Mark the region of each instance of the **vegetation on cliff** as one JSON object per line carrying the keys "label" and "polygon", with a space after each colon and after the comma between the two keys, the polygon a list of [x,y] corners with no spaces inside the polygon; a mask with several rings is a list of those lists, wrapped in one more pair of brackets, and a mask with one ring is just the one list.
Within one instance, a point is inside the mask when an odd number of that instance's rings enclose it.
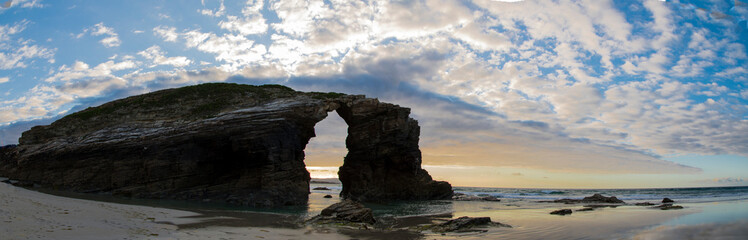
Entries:
{"label": "vegetation on cliff", "polygon": [[125,122],[129,122],[163,120],[167,121],[175,119],[194,120],[213,117],[220,113],[251,107],[276,99],[307,96],[316,99],[321,100],[337,98],[346,95],[341,93],[299,92],[283,85],[269,84],[259,86],[231,83],[206,83],[202,84],[171,89],[167,89],[117,100],[70,114],[48,126],[33,127],[26,140],[35,142],[59,136],[68,136],[84,130],[88,131],[116,125]]}

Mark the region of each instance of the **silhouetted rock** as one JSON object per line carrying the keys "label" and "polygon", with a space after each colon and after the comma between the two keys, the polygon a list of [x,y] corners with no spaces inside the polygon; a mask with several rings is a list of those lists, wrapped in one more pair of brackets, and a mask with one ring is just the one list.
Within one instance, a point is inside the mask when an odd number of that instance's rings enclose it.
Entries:
{"label": "silhouetted rock", "polygon": [[663,198],[662,203],[671,203],[676,202],[671,199],[667,198]]}
{"label": "silhouetted rock", "polygon": [[615,208],[621,205],[604,204],[592,204],[590,205],[585,205],[582,207],[591,208]]}
{"label": "silhouetted rock", "polygon": [[376,221],[373,216],[371,208],[365,208],[361,203],[351,200],[345,200],[329,206],[322,210],[323,211],[317,216],[310,220],[317,223],[325,223],[331,221],[338,221],[358,223],[374,224]]}
{"label": "silhouetted rock", "polygon": [[683,209],[683,207],[678,205],[666,204],[662,204],[657,206],[651,207],[654,208],[658,208],[662,210],[668,210]]}
{"label": "silhouetted rock", "polygon": [[501,201],[500,199],[493,196],[487,196],[482,198],[484,199],[482,200],[487,201],[499,202]]}
{"label": "silhouetted rock", "polygon": [[498,202],[502,201],[500,199],[493,196],[483,196],[469,195],[461,193],[456,193],[452,196],[452,200],[459,201],[493,201]]}
{"label": "silhouetted rock", "polygon": [[572,210],[570,209],[562,209],[554,211],[553,211],[549,214],[560,215],[565,215],[572,214]]}
{"label": "silhouetted rock", "polygon": [[577,212],[584,211],[592,211],[596,208],[587,207],[585,208],[584,208],[576,210]]}
{"label": "silhouetted rock", "polygon": [[311,190],[331,190],[329,188],[325,187],[316,187]]}
{"label": "silhouetted rock", "polygon": [[539,201],[542,202],[565,203],[566,204],[589,203],[626,203],[623,201],[618,199],[614,196],[608,197],[603,196],[600,194],[595,194],[592,196],[586,197],[582,199],[559,199],[551,201]]}
{"label": "silhouetted rock", "polygon": [[648,202],[641,202],[639,203],[635,203],[636,206],[649,206],[656,205],[656,204]]}
{"label": "silhouetted rock", "polygon": [[349,151],[339,174],[343,189],[340,196],[365,201],[434,199],[449,199],[452,194],[451,184],[434,180],[421,166],[421,153],[418,147],[420,129],[416,120],[409,117],[410,109],[368,98],[335,93],[303,93],[278,85],[255,86],[235,84],[213,83],[159,91],[118,100],[71,114],[46,126],[37,126],[23,133],[18,146],[0,147],[0,176],[37,183],[50,188],[80,192],[105,192],[132,197],[222,201],[233,204],[261,206],[304,205],[308,200],[310,178],[304,164],[304,148],[314,134],[314,125],[326,117],[329,111],[336,111],[348,125],[347,147]]}
{"label": "silhouetted rock", "polygon": [[322,197],[324,198],[332,198],[332,195],[326,195],[324,196]]}
{"label": "silhouetted rock", "polygon": [[600,194],[595,194],[592,196],[583,198],[583,200],[581,201],[588,202],[592,202],[611,203],[624,203],[623,201],[616,198],[615,196],[605,197]]}
{"label": "silhouetted rock", "polygon": [[431,226],[431,230],[435,232],[454,232],[475,231],[471,228],[478,226],[483,226],[488,225],[495,226],[508,227],[512,227],[509,225],[503,224],[491,221],[490,217],[470,217],[465,216],[449,220],[443,223]]}

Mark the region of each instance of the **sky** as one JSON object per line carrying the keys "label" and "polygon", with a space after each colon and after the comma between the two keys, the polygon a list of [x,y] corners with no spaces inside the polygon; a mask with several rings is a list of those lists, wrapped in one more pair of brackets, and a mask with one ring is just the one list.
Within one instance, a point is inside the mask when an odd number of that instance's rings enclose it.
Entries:
{"label": "sky", "polygon": [[[283,84],[298,90],[363,94],[413,109],[411,115],[421,126],[420,146],[423,154],[423,165],[436,179],[447,180],[457,186],[552,188],[611,188],[745,186],[748,175],[748,3],[736,0],[712,1],[601,1],[493,1],[489,0],[459,1],[336,1],[251,0],[247,1],[194,0],[100,1],[0,0],[0,145],[15,144],[21,133],[33,126],[47,124],[67,114],[119,98],[157,90],[209,82],[231,82],[249,84]],[[316,126],[317,135],[305,149],[313,177],[333,174],[345,154],[345,124],[334,112]]]}

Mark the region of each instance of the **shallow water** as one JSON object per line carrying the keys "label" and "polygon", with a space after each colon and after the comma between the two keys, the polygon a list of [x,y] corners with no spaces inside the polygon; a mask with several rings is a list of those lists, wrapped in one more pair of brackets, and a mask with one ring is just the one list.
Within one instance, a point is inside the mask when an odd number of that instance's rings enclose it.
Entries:
{"label": "shallow water", "polygon": [[[421,224],[438,222],[438,218],[426,216],[440,215],[447,218],[464,216],[479,217],[490,217],[494,221],[510,225],[514,228],[488,227],[485,232],[437,234],[427,232],[425,236],[412,234],[407,238],[446,239],[620,239],[637,238],[643,232],[650,234],[643,238],[650,240],[653,232],[657,236],[675,236],[665,230],[686,226],[690,230],[704,228],[715,228],[713,224],[732,224],[748,222],[748,187],[730,188],[666,189],[604,189],[600,190],[576,189],[512,189],[456,187],[455,192],[477,195],[489,195],[501,198],[501,202],[467,201],[405,201],[374,204],[368,203],[364,205],[372,208],[376,217],[394,217],[399,219],[398,227],[406,227]],[[213,216],[233,216],[237,221],[221,221],[192,227],[215,225],[224,226],[252,226],[263,224],[278,226],[292,226],[288,221],[302,221],[318,214],[326,207],[340,200],[341,184],[311,183],[308,206],[267,209],[231,206],[212,203],[201,203],[166,200],[123,199],[104,195],[57,193],[53,194],[94,200],[179,209],[198,212]],[[580,199],[596,193],[616,196],[630,204],[613,208],[600,208],[593,211],[577,212],[565,216],[549,215],[551,211],[566,208],[574,210],[583,208],[583,204],[546,203],[538,201],[568,198]],[[645,201],[657,203],[664,197],[671,198],[685,209],[665,211],[641,206],[634,206],[633,203]],[[381,239],[387,234],[370,232],[354,232],[362,239]],[[257,212],[283,215],[288,217],[264,217]],[[316,187],[325,187],[330,190],[311,190]],[[269,223],[270,219],[277,219],[274,223]],[[323,198],[329,194],[333,198]],[[263,218],[258,223],[255,218]],[[746,229],[739,226],[734,229]]]}
{"label": "shallow water", "polygon": [[[672,227],[695,226],[693,227],[713,228],[714,224],[731,224],[748,222],[748,187],[664,189],[519,189],[456,187],[454,191],[474,195],[488,195],[502,198],[501,202],[454,201],[427,201],[393,202],[386,204],[365,204],[373,209],[376,216],[391,216],[398,217],[422,215],[448,214],[453,217],[467,216],[476,217],[490,217],[495,221],[514,226],[512,228],[486,228],[487,232],[451,234],[427,234],[424,238],[431,239],[620,239],[639,238],[638,234],[645,231],[655,231]],[[538,201],[568,198],[579,199],[596,193],[618,197],[629,204],[613,208],[599,208],[592,211],[578,212],[566,216],[550,215],[551,211],[566,208],[574,210],[581,209],[585,204],[544,203]],[[338,201],[339,185],[321,184],[313,184],[312,188],[323,185],[331,190],[312,190],[307,215],[315,215],[326,206]],[[635,206],[633,203],[646,201],[659,204],[664,197],[670,198],[685,209],[675,210],[664,210],[643,206]],[[333,199],[321,198],[326,194],[334,195]]]}

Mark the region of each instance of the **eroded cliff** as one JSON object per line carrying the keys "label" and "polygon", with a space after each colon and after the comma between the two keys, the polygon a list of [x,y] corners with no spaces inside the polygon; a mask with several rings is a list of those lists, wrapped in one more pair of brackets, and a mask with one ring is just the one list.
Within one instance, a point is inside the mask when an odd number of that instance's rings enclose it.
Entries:
{"label": "eroded cliff", "polygon": [[421,153],[418,147],[419,128],[417,122],[409,117],[410,109],[364,97],[332,93],[303,93],[278,85],[257,86],[219,83],[212,83],[155,92],[114,101],[69,115],[47,126],[37,126],[22,134],[18,146],[0,148],[0,175],[58,189],[82,192],[109,192],[113,194],[145,198],[161,198],[217,201],[254,206],[302,205],[308,200],[310,174],[305,170],[303,149],[314,134],[314,125],[326,117],[328,112],[336,110],[349,126],[346,144],[349,152],[339,173],[343,188],[342,197],[365,201],[377,201],[401,199],[441,199],[450,197],[453,191],[448,183],[432,180],[429,174],[421,168]]}

